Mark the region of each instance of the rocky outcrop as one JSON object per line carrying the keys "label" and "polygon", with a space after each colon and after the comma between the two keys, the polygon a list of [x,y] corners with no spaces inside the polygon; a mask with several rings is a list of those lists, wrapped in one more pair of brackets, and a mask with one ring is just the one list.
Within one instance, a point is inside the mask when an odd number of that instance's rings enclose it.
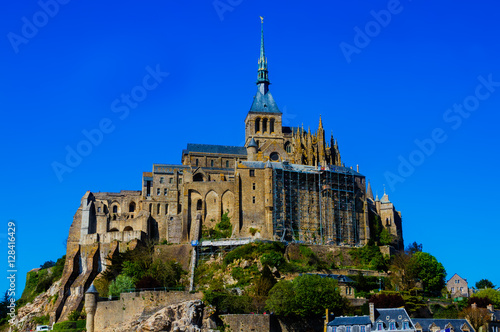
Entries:
{"label": "rocky outcrop", "polygon": [[55,304],[55,300],[58,295],[61,285],[61,280],[55,282],[47,291],[39,295],[31,302],[18,309],[17,315],[13,321],[13,327],[20,331],[26,331],[35,330],[37,324],[33,322],[33,318],[42,316],[49,315],[54,311]]}
{"label": "rocky outcrop", "polygon": [[104,332],[136,332],[174,331],[181,332],[209,331],[211,323],[204,314],[204,306],[201,300],[183,302],[165,307],[149,315],[144,315],[132,322],[118,325],[110,326],[100,331]]}

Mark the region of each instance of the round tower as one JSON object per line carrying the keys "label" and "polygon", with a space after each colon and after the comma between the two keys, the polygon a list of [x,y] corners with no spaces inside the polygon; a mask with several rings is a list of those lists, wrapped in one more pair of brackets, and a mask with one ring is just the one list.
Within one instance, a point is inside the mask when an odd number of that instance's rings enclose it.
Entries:
{"label": "round tower", "polygon": [[250,142],[247,147],[247,160],[250,161],[255,161],[255,159],[257,152],[258,146],[253,137],[252,137]]}
{"label": "round tower", "polygon": [[85,294],[85,308],[87,316],[86,324],[86,328],[87,332],[94,332],[94,319],[97,306],[98,291],[96,289],[92,283],[91,285]]}

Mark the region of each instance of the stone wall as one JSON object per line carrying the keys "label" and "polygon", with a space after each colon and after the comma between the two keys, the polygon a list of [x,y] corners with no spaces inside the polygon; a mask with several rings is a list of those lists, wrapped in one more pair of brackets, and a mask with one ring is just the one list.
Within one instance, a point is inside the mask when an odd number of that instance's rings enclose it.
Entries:
{"label": "stone wall", "polygon": [[95,331],[100,331],[114,325],[125,324],[135,321],[143,315],[149,315],[159,310],[164,307],[186,301],[200,300],[203,294],[199,293],[154,291],[143,291],[145,292],[122,293],[119,300],[107,301],[101,301],[97,303],[97,307],[95,315]]}
{"label": "stone wall", "polygon": [[221,315],[220,317],[224,323],[224,324],[228,326],[231,331],[240,332],[240,331],[251,332],[249,331],[262,332],[271,331],[271,315],[253,314],[229,314],[227,315]]}

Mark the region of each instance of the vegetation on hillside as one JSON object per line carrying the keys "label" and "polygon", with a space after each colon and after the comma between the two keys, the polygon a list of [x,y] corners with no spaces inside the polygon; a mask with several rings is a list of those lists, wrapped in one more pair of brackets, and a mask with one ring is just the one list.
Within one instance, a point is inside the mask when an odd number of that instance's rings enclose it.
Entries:
{"label": "vegetation on hillside", "polygon": [[61,278],[63,272],[65,261],[65,256],[63,256],[54,263],[53,261],[48,261],[41,265],[42,268],[28,273],[25,287],[21,297],[18,301],[17,304],[18,307],[22,306],[32,301],[38,295],[48,290],[52,285],[55,282]]}
{"label": "vegetation on hillside", "polygon": [[128,289],[147,289],[165,287],[169,288],[182,287],[182,277],[187,274],[179,263],[173,259],[164,261],[159,258],[155,258],[154,251],[155,243],[149,242],[144,245],[138,247],[133,250],[128,250],[123,253],[117,253],[108,258],[110,262],[102,276],[94,281],[94,285],[102,298],[110,295],[117,296],[122,292]]}

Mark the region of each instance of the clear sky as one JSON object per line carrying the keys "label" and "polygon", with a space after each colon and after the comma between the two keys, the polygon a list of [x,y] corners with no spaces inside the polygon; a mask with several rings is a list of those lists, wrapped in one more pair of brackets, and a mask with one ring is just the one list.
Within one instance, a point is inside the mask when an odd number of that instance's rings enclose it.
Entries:
{"label": "clear sky", "polygon": [[[485,277],[500,285],[500,266],[497,261],[500,235],[497,197],[500,185],[498,170],[499,163],[500,51],[497,2],[396,0],[348,1],[259,1],[255,0],[161,1],[123,1],[119,2],[52,0],[10,2],[0,13],[0,54],[2,119],[0,129],[2,139],[0,237],[4,260],[0,265],[7,271],[7,222],[12,219],[16,224],[17,289],[23,290],[26,272],[48,260],[55,260],[65,253],[65,242],[72,219],[85,191],[141,190],[141,172],[151,170],[153,163],[181,163],[181,152],[187,143],[242,145],[244,141],[244,121],[256,89],[261,16],[265,17],[265,38],[271,91],[283,114],[284,125],[302,125],[316,131],[320,113],[327,133],[333,132],[346,165],[360,168],[380,197],[385,189],[398,210],[402,211],[405,244],[417,241],[443,264],[450,278],[456,272],[472,284]],[[0,283],[0,293],[8,287],[6,277]]]}

